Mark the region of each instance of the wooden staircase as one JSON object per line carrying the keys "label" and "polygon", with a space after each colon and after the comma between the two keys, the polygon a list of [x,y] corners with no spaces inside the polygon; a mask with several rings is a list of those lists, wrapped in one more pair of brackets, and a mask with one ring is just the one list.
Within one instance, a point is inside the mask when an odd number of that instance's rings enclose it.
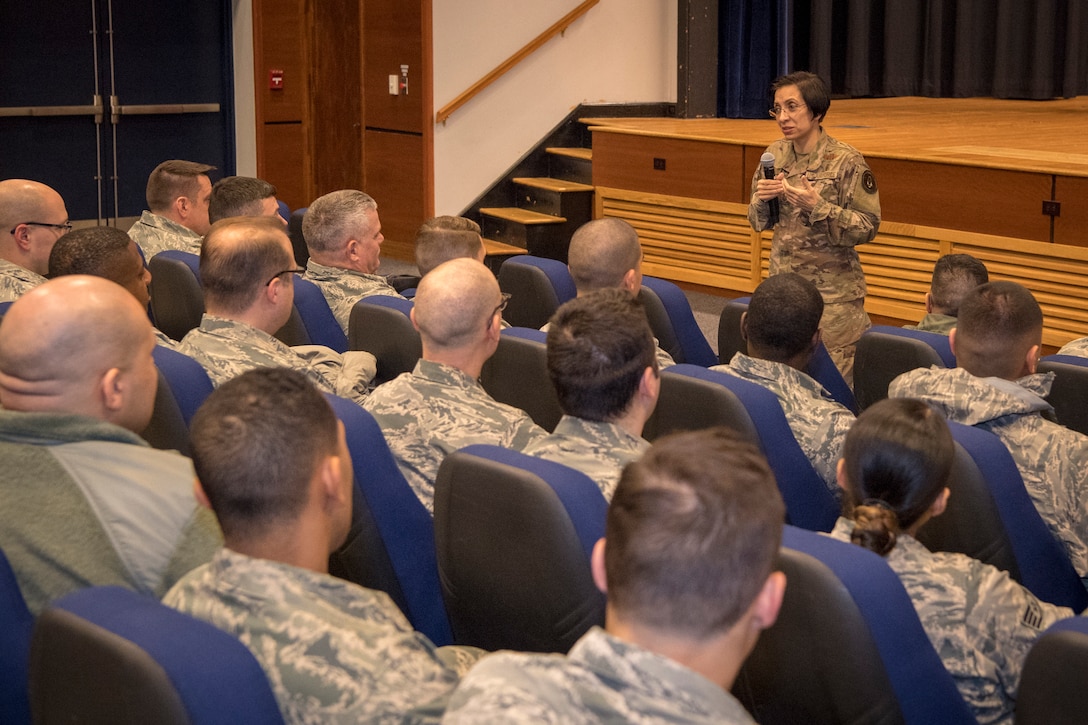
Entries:
{"label": "wooden staircase", "polygon": [[478,208],[489,264],[496,269],[506,257],[525,253],[566,262],[570,238],[576,229],[592,218],[594,188],[592,184],[592,150],[588,148],[550,147],[546,149],[548,157],[548,176],[522,176],[513,178],[514,192],[513,206],[504,207],[491,206]]}

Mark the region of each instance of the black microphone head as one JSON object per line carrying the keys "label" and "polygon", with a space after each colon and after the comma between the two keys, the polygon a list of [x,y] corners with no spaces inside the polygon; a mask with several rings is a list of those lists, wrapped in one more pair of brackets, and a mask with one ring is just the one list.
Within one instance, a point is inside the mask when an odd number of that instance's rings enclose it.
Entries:
{"label": "black microphone head", "polygon": [[761,165],[765,168],[769,168],[773,170],[775,165],[775,158],[773,154],[769,152],[763,153],[760,159]]}

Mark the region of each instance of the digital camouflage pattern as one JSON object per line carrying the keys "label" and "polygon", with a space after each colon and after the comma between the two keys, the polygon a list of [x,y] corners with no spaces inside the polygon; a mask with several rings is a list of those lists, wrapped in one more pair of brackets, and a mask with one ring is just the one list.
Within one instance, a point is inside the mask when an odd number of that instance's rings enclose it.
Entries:
{"label": "digital camouflage pattern", "polygon": [[711,370],[727,373],[756,384],[774,393],[778,399],[796,441],[836,500],[841,500],[841,491],[837,483],[837,467],[845,437],[856,418],[851,411],[833,399],[823,386],[808,375],[785,364],[754,358],[738,351],[728,365],[712,366]]}
{"label": "digital camouflage pattern", "polygon": [[501,652],[483,658],[464,678],[450,701],[443,723],[453,725],[483,723],[549,723],[572,725],[607,723],[712,723],[728,725],[752,725],[754,721],[735,698],[719,686],[674,661],[617,638],[595,626],[574,645],[568,655]]}
{"label": "digital camouflage pattern", "polygon": [[140,219],[129,230],[129,235],[141,248],[147,261],[161,251],[172,250],[200,254],[203,237],[195,232],[169,219],[145,210]]}
{"label": "digital camouflage pattern", "polygon": [[402,474],[426,508],[433,513],[434,484],[440,464],[449,453],[472,444],[493,444],[521,451],[530,444],[547,436],[546,431],[535,424],[524,411],[495,401],[478,382],[456,367],[421,359],[413,370],[377,387],[364,404],[380,426]]}
{"label": "digital camouflage pattern", "polygon": [[638,459],[651,445],[641,437],[634,436],[613,423],[586,420],[564,414],[551,435],[526,447],[524,452],[529,455],[557,462],[584,473],[596,482],[606,500],[610,502],[624,466]]}
{"label": "digital camouflage pattern", "polygon": [[376,372],[376,359],[369,353],[355,350],[340,354],[321,346],[306,346],[290,347],[274,337],[245,323],[205,314],[199,327],[189,332],[177,347],[177,351],[193,358],[205,368],[215,387],[249,370],[262,367],[285,367],[304,373],[319,390],[351,399],[360,404],[368,395],[370,383]]}
{"label": "digital camouflage pattern", "polygon": [[45,282],[46,278],[34,272],[6,260],[0,259],[0,302],[14,301],[30,290]]}
{"label": "digital camouflage pattern", "polygon": [[362,722],[411,723],[438,722],[459,676],[483,653],[473,648],[448,647],[437,648],[423,635],[415,631],[386,593],[363,588],[348,581],[281,563],[248,557],[222,548],[208,564],[191,572],[169,591],[163,603],[207,622],[239,638],[249,648],[265,671],[287,724],[358,723]]}
{"label": "digital camouflage pattern", "polygon": [[[822,197],[810,213],[791,205],[784,196],[779,198],[779,223],[774,227],[768,274],[795,272],[815,283],[827,306],[863,300],[866,293],[865,279],[855,246],[871,241],[876,235],[880,222],[880,203],[875,179],[861,154],[852,147],[829,136],[821,129],[815,148],[808,154],[798,157],[790,140],[780,139],[766,149],[775,156],[775,173],[785,172],[788,185],[799,186],[804,175]],[[821,324],[825,346],[849,383],[852,379],[853,346],[870,323],[861,303],[841,309],[826,309]],[[754,197],[756,184],[763,175],[761,167],[753,176],[748,218],[753,230],[761,231],[769,227],[769,204]]]}
{"label": "digital camouflage pattern", "polygon": [[1082,578],[1088,575],[1088,437],[1045,418],[1053,409],[1042,397],[1048,394],[1054,377],[1053,373],[1031,375],[1015,381],[976,377],[962,369],[946,369],[935,367],[907,372],[894,380],[889,388],[889,397],[916,397],[940,409],[948,419],[987,430],[997,435],[1008,449],[1018,468],[1028,493],[1041,517],[1066,550],[1075,569]]}
{"label": "digital camouflage pattern", "polygon": [[319,287],[334,315],[346,335],[347,334],[351,312],[356,303],[363,298],[375,295],[402,297],[382,276],[322,265],[310,259],[307,263],[305,278]]}
{"label": "digital camouflage pattern", "polygon": [[179,343],[168,336],[157,328],[152,328],[156,339],[156,345],[171,349],[176,349]]}
{"label": "digital camouflage pattern", "polygon": [[948,335],[952,328],[956,327],[958,321],[958,317],[935,313],[927,313],[917,325],[905,325],[903,328]]}
{"label": "digital camouflage pattern", "polygon": [[[981,723],[1011,723],[1024,658],[1040,633],[1057,621],[1074,615],[1071,609],[1042,602],[1003,571],[959,553],[933,553],[911,536],[901,533],[886,560],[904,585],[928,637],[955,681],[960,692]],[[841,517],[830,535],[848,543],[855,523]]]}
{"label": "digital camouflage pattern", "polygon": [[1088,358],[1088,337],[1084,337],[1072,341],[1060,348],[1057,354],[1064,355],[1068,355]]}

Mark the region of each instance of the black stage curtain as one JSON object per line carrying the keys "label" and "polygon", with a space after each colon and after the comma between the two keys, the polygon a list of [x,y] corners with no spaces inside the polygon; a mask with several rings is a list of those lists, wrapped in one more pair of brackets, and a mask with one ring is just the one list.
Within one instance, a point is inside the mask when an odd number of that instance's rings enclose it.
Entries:
{"label": "black stage curtain", "polygon": [[991,97],[1025,99],[1047,99],[1088,94],[1088,3],[1079,0],[793,0],[792,69],[808,69],[830,80],[835,95],[865,96]]}

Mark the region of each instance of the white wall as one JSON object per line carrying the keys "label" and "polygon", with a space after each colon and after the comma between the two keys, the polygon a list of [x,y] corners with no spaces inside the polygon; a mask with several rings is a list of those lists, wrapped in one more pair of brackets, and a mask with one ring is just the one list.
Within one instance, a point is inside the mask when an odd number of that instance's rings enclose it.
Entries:
{"label": "white wall", "polygon": [[233,0],[233,46],[236,159],[237,175],[256,176],[255,103],[254,59],[252,13],[252,0]]}
{"label": "white wall", "polygon": [[[561,36],[556,37],[435,128],[435,214],[459,214],[580,103],[676,102],[676,59],[677,5],[674,0],[602,0]],[[580,0],[536,0],[530,3],[505,0],[433,0],[434,104],[436,111],[580,4]]]}

